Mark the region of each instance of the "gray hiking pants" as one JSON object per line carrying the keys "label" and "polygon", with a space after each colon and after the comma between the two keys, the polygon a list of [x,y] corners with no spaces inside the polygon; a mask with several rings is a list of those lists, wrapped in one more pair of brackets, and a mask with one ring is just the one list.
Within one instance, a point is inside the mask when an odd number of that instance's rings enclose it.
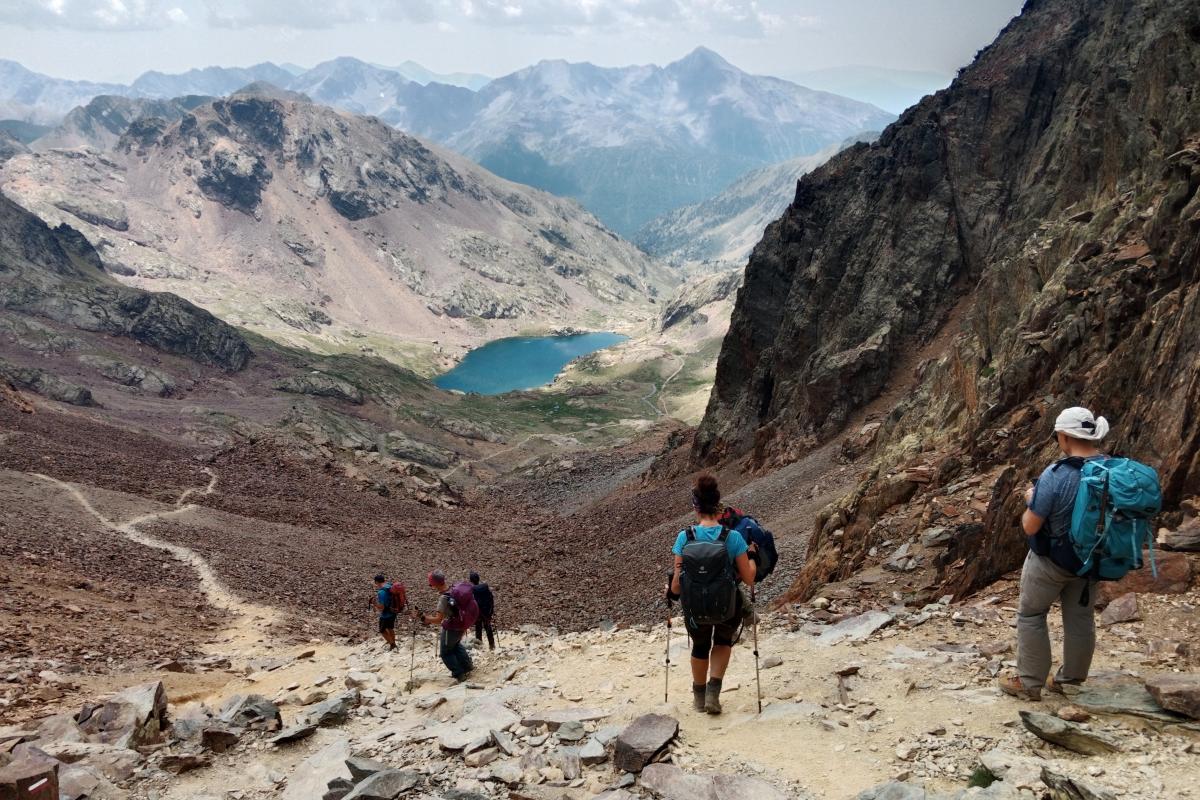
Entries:
{"label": "gray hiking pants", "polygon": [[1055,601],[1060,601],[1064,632],[1063,662],[1054,679],[1059,682],[1082,682],[1087,678],[1095,648],[1095,587],[1090,591],[1087,605],[1080,605],[1080,600],[1088,585],[1088,579],[1078,577],[1056,565],[1050,558],[1029,552],[1022,568],[1017,625],[1018,642],[1017,667],[1019,676],[1026,689],[1043,689],[1050,671],[1052,655],[1047,616]]}

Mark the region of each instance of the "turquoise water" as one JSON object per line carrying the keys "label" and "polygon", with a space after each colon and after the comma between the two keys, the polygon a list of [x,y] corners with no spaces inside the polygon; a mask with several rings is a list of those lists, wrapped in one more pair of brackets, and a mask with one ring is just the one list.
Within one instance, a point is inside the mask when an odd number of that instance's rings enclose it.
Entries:
{"label": "turquoise water", "polygon": [[627,339],[624,335],[613,333],[588,333],[566,336],[518,337],[495,340],[469,352],[455,368],[435,378],[434,383],[440,388],[491,395],[517,390],[534,388],[551,383],[562,369],[573,359],[611,346]]}

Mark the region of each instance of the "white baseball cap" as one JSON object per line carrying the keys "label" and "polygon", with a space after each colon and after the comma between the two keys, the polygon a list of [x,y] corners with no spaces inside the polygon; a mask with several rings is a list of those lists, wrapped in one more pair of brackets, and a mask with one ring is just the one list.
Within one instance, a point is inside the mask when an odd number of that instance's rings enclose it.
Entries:
{"label": "white baseball cap", "polygon": [[1055,432],[1061,432],[1078,439],[1090,441],[1101,441],[1109,431],[1109,424],[1104,417],[1095,417],[1089,409],[1082,407],[1071,407],[1060,413],[1056,419],[1054,428]]}

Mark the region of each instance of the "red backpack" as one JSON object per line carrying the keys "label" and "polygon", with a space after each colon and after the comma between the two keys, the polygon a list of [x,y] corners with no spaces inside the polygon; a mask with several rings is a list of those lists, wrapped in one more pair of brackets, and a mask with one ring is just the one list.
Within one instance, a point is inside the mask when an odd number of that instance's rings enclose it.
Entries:
{"label": "red backpack", "polygon": [[473,586],[470,582],[463,581],[451,587],[447,593],[450,599],[453,612],[452,616],[444,620],[442,624],[447,630],[465,631],[473,627],[479,616],[479,608],[474,596]]}
{"label": "red backpack", "polygon": [[389,610],[393,613],[398,614],[406,610],[407,606],[407,595],[406,588],[403,583],[396,582],[388,585],[388,592],[390,600],[389,605]]}

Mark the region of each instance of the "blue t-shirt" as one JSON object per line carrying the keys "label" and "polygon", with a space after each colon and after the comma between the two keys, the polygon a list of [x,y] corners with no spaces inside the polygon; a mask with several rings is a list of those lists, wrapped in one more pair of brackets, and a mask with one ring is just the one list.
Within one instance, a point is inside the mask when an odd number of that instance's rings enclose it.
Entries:
{"label": "blue t-shirt", "polygon": [[[748,552],[748,546],[742,534],[735,530],[730,530],[726,540],[726,546],[731,562],[741,555]],[[722,529],[721,525],[711,526],[704,526],[696,525],[694,529],[697,541],[703,541],[714,542],[718,539]],[[672,551],[677,556],[681,556],[687,540],[686,529],[679,532]]]}
{"label": "blue t-shirt", "polygon": [[[1041,531],[1028,538],[1030,549],[1037,554],[1051,557],[1060,567],[1075,572],[1082,566],[1070,543],[1069,537],[1076,496],[1081,476],[1080,469],[1085,459],[1071,458],[1058,461],[1046,468],[1036,482],[1034,495],[1028,508],[1044,520]],[[1098,455],[1085,460],[1103,459],[1108,456]]]}
{"label": "blue t-shirt", "polygon": [[395,612],[391,608],[390,583],[378,589],[377,600],[382,607],[380,616],[386,618],[395,616]]}

